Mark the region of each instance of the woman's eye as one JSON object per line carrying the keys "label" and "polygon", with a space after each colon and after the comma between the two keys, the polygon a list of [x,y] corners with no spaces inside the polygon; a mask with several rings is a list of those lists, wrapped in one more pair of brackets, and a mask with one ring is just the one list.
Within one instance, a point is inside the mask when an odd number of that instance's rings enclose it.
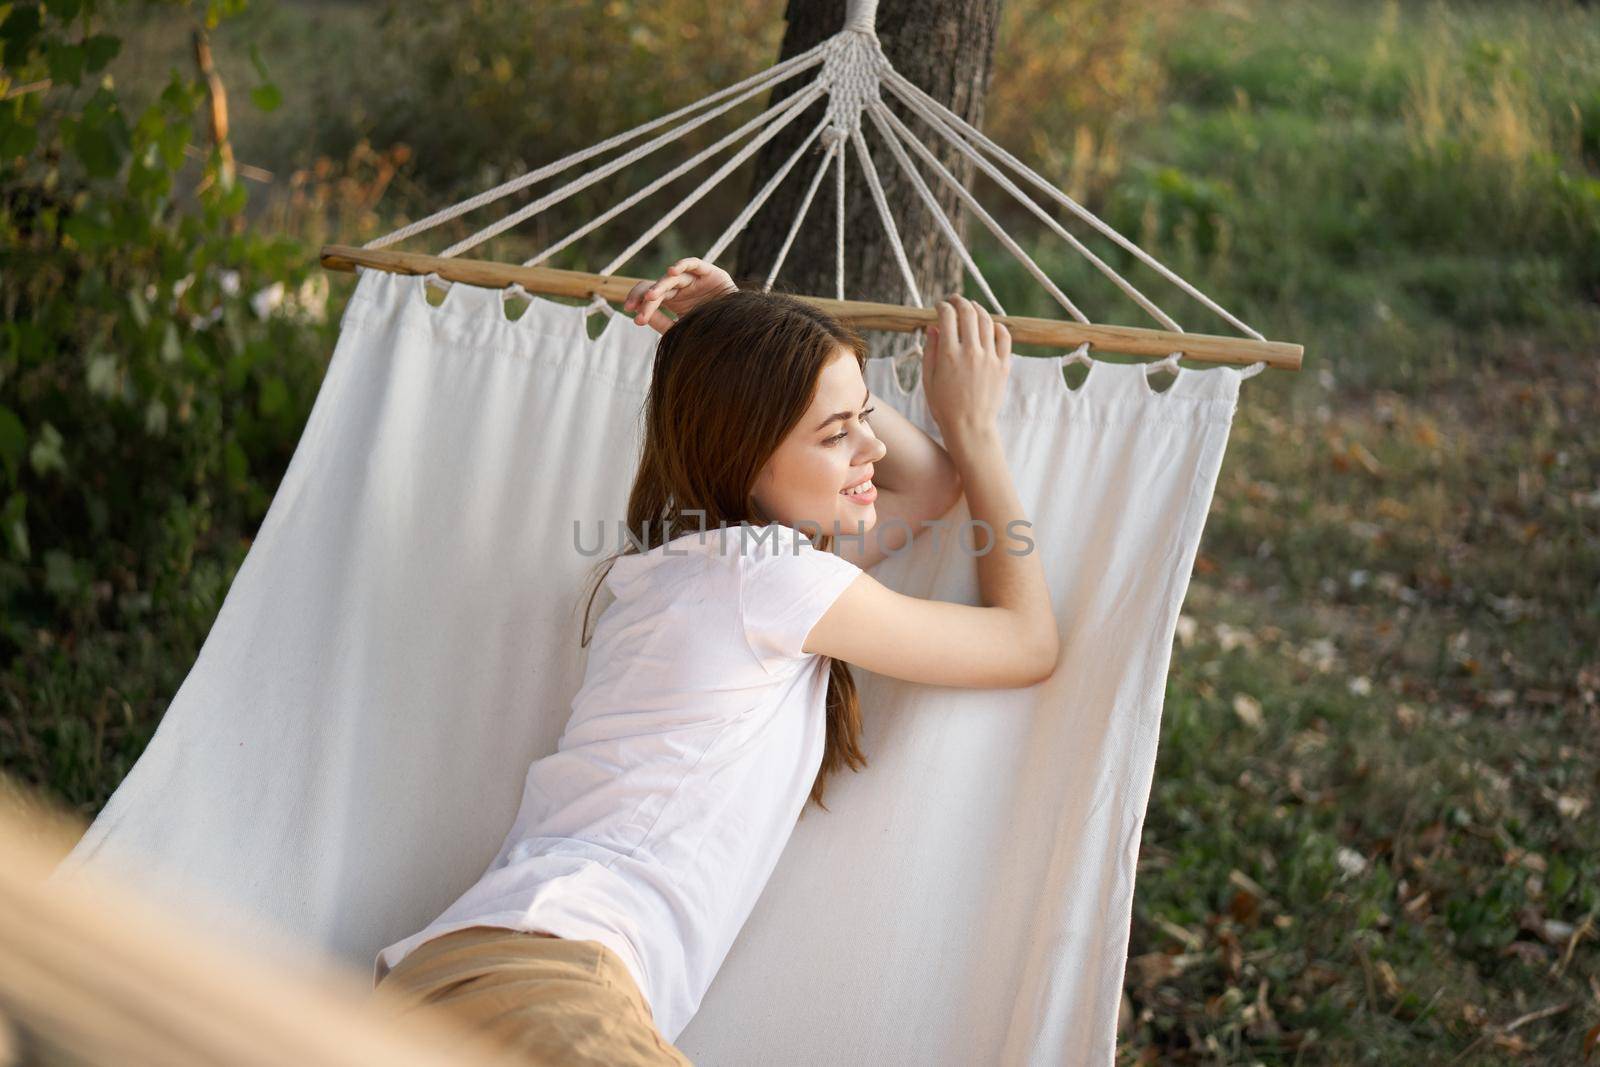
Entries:
{"label": "woman's eye", "polygon": [[[848,431],[843,431],[838,434],[825,438],[823,444],[828,445],[834,445],[848,436]],[[861,422],[867,422],[866,416],[876,409],[870,408],[864,410],[859,417]]]}

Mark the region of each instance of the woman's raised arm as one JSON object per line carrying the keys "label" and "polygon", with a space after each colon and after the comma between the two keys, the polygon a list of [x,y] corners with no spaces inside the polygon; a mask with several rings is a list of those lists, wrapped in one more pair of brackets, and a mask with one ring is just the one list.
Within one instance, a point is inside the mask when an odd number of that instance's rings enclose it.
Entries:
{"label": "woman's raised arm", "polygon": [[859,575],[813,627],[804,648],[893,677],[941,685],[972,687],[1015,687],[1038,683],[1052,673],[1059,654],[1059,633],[1037,547],[1037,533],[1028,525],[1005,458],[995,421],[1012,359],[1009,332],[981,307],[958,296],[938,304],[940,323],[929,331],[923,366],[924,393],[959,475],[976,527],[974,541],[982,607],[905,596],[885,587],[868,574]]}

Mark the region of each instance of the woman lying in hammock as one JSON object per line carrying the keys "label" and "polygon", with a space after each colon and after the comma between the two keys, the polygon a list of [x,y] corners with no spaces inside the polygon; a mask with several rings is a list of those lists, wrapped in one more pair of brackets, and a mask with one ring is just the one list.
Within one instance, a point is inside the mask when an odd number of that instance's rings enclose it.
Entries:
{"label": "woman lying in hammock", "polygon": [[[516,823],[484,876],[425,929],[379,953],[376,975],[407,1004],[436,1003],[543,1065],[687,1064],[672,1043],[690,1020],[773,870],[809,795],[820,805],[829,773],[862,767],[860,704],[848,665],[936,686],[1028,687],[1053,672],[1059,639],[1040,559],[1017,529],[1027,525],[1000,443],[995,419],[1012,360],[1009,332],[980,307],[958,296],[939,303],[922,358],[923,391],[945,448],[868,393],[863,339],[830,316],[791,296],[738,289],[724,270],[686,258],[657,280],[638,284],[624,305],[661,333],[645,410],[643,456],[629,498],[625,529],[638,544],[611,558],[601,582],[615,597],[597,619],[582,686],[557,751],[530,766]],[[929,600],[895,593],[863,570],[918,536],[955,536],[928,524],[950,512],[964,490],[976,533],[953,542],[972,552],[984,607]]]}

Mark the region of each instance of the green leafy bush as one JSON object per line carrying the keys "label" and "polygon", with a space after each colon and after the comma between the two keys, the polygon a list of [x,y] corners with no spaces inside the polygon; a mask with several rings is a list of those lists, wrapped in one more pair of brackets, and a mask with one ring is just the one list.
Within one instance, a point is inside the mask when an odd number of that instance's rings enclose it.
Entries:
{"label": "green leafy bush", "polygon": [[[105,69],[119,50],[119,38],[93,29],[106,2],[67,0],[34,5],[0,5],[4,100],[0,105],[0,479],[0,661],[14,674],[18,657],[104,631],[140,630],[152,612],[194,616],[195,625],[208,625],[217,605],[192,600],[197,561],[211,560],[226,578],[242,555],[241,539],[260,521],[316,394],[332,329],[321,268],[297,239],[251,232],[241,224],[249,193],[217,150],[192,146],[208,101],[204,79],[175,70],[157,98],[133,114]],[[243,6],[236,0],[216,0],[203,6],[171,2],[155,5],[210,29]],[[257,106],[274,106],[271,83],[252,94]]]}

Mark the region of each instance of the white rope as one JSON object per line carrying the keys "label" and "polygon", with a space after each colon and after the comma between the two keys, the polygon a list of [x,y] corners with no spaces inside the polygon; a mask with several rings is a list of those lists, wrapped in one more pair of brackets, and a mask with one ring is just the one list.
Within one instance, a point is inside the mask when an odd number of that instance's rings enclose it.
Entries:
{"label": "white rope", "polygon": [[[1158,306],[1079,241],[1002,173],[969,146],[936,114],[918,100],[896,93],[902,101],[961,151],[1004,189],[1010,193],[1059,236],[1065,240],[1125,293],[1167,328],[1177,332],[1183,332],[1182,327]],[[901,124],[909,140],[911,132]]]}
{"label": "white rope", "polygon": [[[930,96],[890,66],[883,73],[882,80],[896,95],[971,158],[983,165],[986,172],[999,181],[1002,176],[984,161],[940,119],[945,119],[1014,168],[1020,174],[1063,204],[1080,217],[1163,275],[1235,327],[1257,340],[1265,340],[1263,335],[1235,316],[1059,190],[951,110]],[[1008,181],[1001,182],[1060,235],[1066,239],[1143,307],[1175,332],[1185,332],[1176,323],[1045,214],[1038,211],[1031,198],[1024,196]],[[1244,377],[1252,377],[1266,368],[1264,360],[1247,366]],[[1172,353],[1173,369],[1180,353]]]}
{"label": "white rope", "polygon": [[[866,146],[864,136],[859,128],[851,132],[851,137],[874,203],[914,306],[920,308],[924,305],[901,238],[891,213],[875,167]],[[904,360],[912,354],[921,355],[926,336],[926,325],[915,328],[911,343],[898,352],[891,352],[890,357],[897,376]]]}
{"label": "white rope", "polygon": [[842,302],[845,298],[844,272],[845,268],[845,193],[846,181],[845,166],[847,153],[844,146],[842,133],[837,139],[839,146],[835,159],[836,190],[836,298]]}
{"label": "white rope", "polygon": [[875,35],[875,20],[877,0],[850,0],[847,9],[847,16],[842,32]]}
{"label": "white rope", "polygon": [[[914,306],[925,306],[877,170],[862,134],[860,119],[864,111],[997,315],[1005,310],[901,142],[909,145],[1072,318],[1088,326],[1090,320],[883,101],[880,89],[885,85],[937,135],[946,139],[1169,331],[1185,332],[1175,320],[1061,226],[1049,213],[976,149],[980,147],[1251,338],[1265,338],[1052,185],[965,120],[904,77],[889,64],[875,33],[876,0],[850,0],[844,29],[811,49],[691,104],[366,244],[377,249],[439,224],[725,98],[726,102],[647,142],[448,248],[441,256],[446,258],[479,244],[694,130],[760,92],[822,62],[813,84],[783,100],[521,265],[540,263],[759,126],[759,132],[689,197],[674,207],[598,273],[610,276],[823,94],[829,97],[825,116],[710,247],[704,258],[712,261],[725,250],[819,138],[828,145],[763,287],[770,291],[830,164],[835,172],[835,270],[837,299],[845,300],[846,180],[848,141],[853,142],[878,215]],[[1179,372],[1182,350],[1144,366],[1147,376],[1162,368]],[[1062,362],[1092,362],[1087,341]],[[587,310],[616,310],[596,294]],[[1249,378],[1267,366],[1259,360],[1239,372]],[[432,272],[427,283],[448,288],[449,284]],[[528,293],[514,282],[504,293]]]}
{"label": "white rope", "polygon": [[1132,253],[1234,326],[1258,340],[1266,340],[1261,334],[1238,319],[1179,276],[1172,272],[1115,230],[1103,222],[964,120],[891,68],[882,79],[892,89],[904,89],[907,93],[896,93],[904,101],[908,93],[1015,169],[1019,173],[1108,237]]}
{"label": "white rope", "polygon": [[839,146],[837,141],[831,142],[815,173],[771,269],[763,285],[763,291],[770,291],[777,275],[797,234],[801,224],[811,204],[830,163]]}
{"label": "white rope", "polygon": [[1147,379],[1157,370],[1164,368],[1176,375],[1179,369],[1179,360],[1182,354],[1181,352],[1173,352],[1160,359],[1143,365],[1143,369]]}
{"label": "white rope", "polygon": [[1044,288],[1079,322],[1087,324],[1091,321],[1055,284],[1035,262],[983,208],[972,195],[915,136],[886,105],[879,104],[874,109],[874,114],[889,122],[904,142],[920,155],[1008,250],[1016,257]]}
{"label": "white rope", "polygon": [[[645,187],[553,246],[523,262],[522,266],[533,266],[627,208],[673,178],[697,165],[749,131],[774,118],[796,98],[792,97],[759,114],[691,159]],[[631,162],[628,157],[622,157],[589,176],[556,190],[446,250],[442,255],[449,257],[518,223]],[[679,136],[681,129],[668,136]],[[730,107],[741,101],[732,101]],[[641,146],[641,152],[649,147]]]}
{"label": "white rope", "polygon": [[[824,92],[823,88],[819,85],[799,93],[784,102],[785,110],[733,157],[725,163],[709,178],[698,186],[692,195],[677,204],[633,244],[597,272],[602,275],[611,275],[678,217],[692,206],[758,149],[796,118]],[[672,178],[689,169],[702,158],[732,139],[731,135],[684,166],[676,169],[630,198],[623,206],[642,197]],[[614,208],[579,232],[586,232],[616,213]],[[524,265],[531,265],[562,247],[558,244]]]}
{"label": "white rope", "polygon": [[700,258],[708,262],[714,262],[767,200],[806,152],[828,124],[826,114],[800,145]]}
{"label": "white rope", "polygon": [[[614,317],[622,314],[606,300],[603,295],[596,293],[588,304],[584,306],[585,319],[598,311],[603,311]],[[500,290],[503,303],[507,299],[514,295],[520,295],[530,300],[535,299],[534,295],[527,290],[518,282],[512,282]],[[430,278],[438,277],[437,274],[429,274]],[[449,285],[454,283],[444,283]]]}
{"label": "white rope", "polygon": [[[851,134],[851,139],[856,148],[856,155],[861,164],[869,189],[896,258],[913,305],[921,309],[924,305],[901,238],[891,213],[874,164],[867,148],[863,134],[858,129]],[[925,331],[918,329],[919,336]]]}
{"label": "white rope", "polygon": [[887,128],[875,109],[869,109],[868,113],[876,125],[883,140],[890,148],[898,164],[912,181],[915,188],[932,214],[941,231],[963,261],[992,305],[996,314],[1005,314],[1003,308],[974,261],[960,240],[948,218],[892,133]]}
{"label": "white rope", "polygon": [[[770,84],[779,83],[823,61],[826,41],[803,53],[674,111],[558,160],[366,243],[363,248],[379,249],[434,227],[595,156],[719,99],[747,88],[751,90],[727,106],[733,106]],[[722,113],[728,108],[720,108],[706,118]],[[673,135],[678,136],[695,126],[688,126]],[[670,136],[655,143],[664,143]]]}

